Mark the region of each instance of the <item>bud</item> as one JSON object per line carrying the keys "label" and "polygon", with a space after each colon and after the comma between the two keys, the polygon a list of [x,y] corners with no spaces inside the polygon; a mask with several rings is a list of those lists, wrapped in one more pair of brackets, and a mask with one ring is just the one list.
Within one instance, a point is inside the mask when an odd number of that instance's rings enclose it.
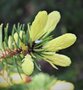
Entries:
{"label": "bud", "polygon": [[72,83],[64,81],[57,81],[52,87],[50,90],[74,90],[74,85]]}
{"label": "bud", "polygon": [[27,83],[31,81],[31,78],[27,76],[26,75],[21,73],[20,76],[18,73],[14,73],[11,75],[12,81],[14,84],[20,84]]}
{"label": "bud", "polygon": [[53,52],[44,52],[45,55],[42,56],[46,58],[47,59],[43,59],[46,61],[52,65],[52,66],[55,65],[54,67],[57,69],[55,66],[58,65],[56,66],[60,66],[65,67],[70,66],[71,62],[71,59],[67,56],[60,54],[56,54]]}
{"label": "bud", "polygon": [[67,33],[65,34],[64,34],[46,43],[43,47],[45,49],[49,51],[53,51],[56,52],[56,51],[64,49],[69,47],[75,43],[77,36],[76,38],[75,34]]}
{"label": "bud", "polygon": [[[20,84],[29,83],[31,80],[31,78],[27,76],[26,75],[21,73],[19,76],[19,73],[14,73],[10,74],[10,77],[7,72],[8,71],[3,70],[5,71],[2,70],[0,73],[1,73],[0,78],[0,88],[6,88],[12,86],[16,84]],[[11,79],[11,80],[10,81],[10,79]]]}
{"label": "bud", "polygon": [[48,35],[48,34],[52,32],[57,25],[61,17],[60,13],[58,11],[54,11],[48,14],[48,18],[47,23],[44,29],[46,32],[46,33],[44,37]]}
{"label": "bud", "polygon": [[36,16],[34,21],[33,22],[31,26],[30,34],[30,38],[31,36],[32,41],[38,40],[45,32],[44,28],[47,22],[48,16],[46,11],[40,11]]}
{"label": "bud", "polygon": [[24,33],[25,32],[21,31],[19,33],[19,37],[17,31],[14,35],[14,39],[16,44],[18,44],[18,42],[20,47],[21,45],[21,40],[19,39],[22,39]]}
{"label": "bud", "polygon": [[13,47],[13,40],[12,36],[9,36],[8,41],[8,46],[11,50]]}
{"label": "bud", "polygon": [[32,59],[30,55],[27,54],[24,59],[23,61],[24,61],[22,64],[22,69],[25,74],[30,75],[31,75],[34,69],[34,64]]}

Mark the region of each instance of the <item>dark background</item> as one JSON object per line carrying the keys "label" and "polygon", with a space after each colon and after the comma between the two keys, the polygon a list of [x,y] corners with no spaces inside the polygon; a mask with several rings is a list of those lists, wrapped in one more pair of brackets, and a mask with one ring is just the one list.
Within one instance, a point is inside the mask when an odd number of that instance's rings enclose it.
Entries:
{"label": "dark background", "polygon": [[[65,33],[67,32],[76,34],[77,36],[77,41],[74,45],[67,49],[59,52],[69,56],[72,60],[72,65],[70,67],[66,68],[61,68],[60,66],[59,71],[57,71],[55,70],[46,63],[44,62],[40,62],[40,63],[42,67],[42,71],[47,72],[51,73],[49,74],[55,74],[53,75],[58,76],[59,79],[64,79],[70,81],[71,81],[75,84],[76,88],[76,90],[82,90],[83,88],[83,0],[0,0],[0,23],[6,24],[9,23],[10,28],[10,30],[13,24],[17,24],[18,22],[23,23],[25,23],[32,22],[34,18],[38,11],[43,10],[47,10],[48,12],[48,13],[54,10],[58,10],[61,14],[61,18],[62,17],[55,31],[54,32],[55,37]],[[46,64],[48,65],[43,65]]]}

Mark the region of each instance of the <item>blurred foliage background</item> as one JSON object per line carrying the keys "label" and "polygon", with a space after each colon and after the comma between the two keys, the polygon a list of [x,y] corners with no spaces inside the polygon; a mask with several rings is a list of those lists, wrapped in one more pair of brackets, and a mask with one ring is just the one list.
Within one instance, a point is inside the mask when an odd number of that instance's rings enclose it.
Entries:
{"label": "blurred foliage background", "polygon": [[61,15],[61,20],[56,28],[57,29],[53,32],[54,36],[55,37],[56,37],[62,34],[67,32],[76,34],[78,38],[76,43],[71,47],[65,50],[59,52],[69,56],[72,60],[72,65],[70,67],[66,68],[62,68],[60,67],[58,71],[52,68],[48,63],[40,61],[39,63],[41,64],[42,71],[50,74],[51,76],[52,74],[54,75],[58,77],[58,78],[63,80],[64,79],[70,81],[71,81],[75,84],[76,88],[76,90],[82,90],[83,88],[83,56],[83,0],[0,0],[0,23],[6,24],[9,23],[9,29],[11,33],[12,24],[17,24],[18,22],[27,24],[29,22],[33,21],[34,18],[38,11],[43,10],[47,10],[48,12],[48,13],[54,10],[56,10],[60,11]]}

